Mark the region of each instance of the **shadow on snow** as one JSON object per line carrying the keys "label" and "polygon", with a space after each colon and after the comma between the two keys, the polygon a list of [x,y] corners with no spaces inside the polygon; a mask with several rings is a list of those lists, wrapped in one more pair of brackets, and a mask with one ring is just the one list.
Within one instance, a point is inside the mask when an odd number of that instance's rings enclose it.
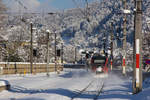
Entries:
{"label": "shadow on snow", "polygon": [[[12,88],[11,86],[10,92],[20,93],[35,94],[40,93],[55,94],[65,96],[71,98],[72,98],[77,95],[78,95],[79,92],[70,90],[68,89],[59,88],[55,89],[29,89],[22,87],[17,86],[13,86]],[[100,96],[99,95],[99,99],[111,99],[113,98],[118,99],[116,98],[121,99],[126,99],[130,100],[132,99],[132,95],[128,93],[130,92],[126,91],[125,91],[121,89],[112,89],[110,90],[104,90]],[[81,95],[76,98],[87,99],[93,99],[96,95],[96,91],[86,91]],[[123,86],[127,88],[127,85],[125,85]],[[25,99],[20,99],[23,100],[27,100]],[[34,100],[33,98],[32,100]],[[42,100],[41,98],[40,100]]]}
{"label": "shadow on snow", "polygon": [[34,98],[19,98],[21,99],[10,98],[10,100],[44,100],[46,99]]}

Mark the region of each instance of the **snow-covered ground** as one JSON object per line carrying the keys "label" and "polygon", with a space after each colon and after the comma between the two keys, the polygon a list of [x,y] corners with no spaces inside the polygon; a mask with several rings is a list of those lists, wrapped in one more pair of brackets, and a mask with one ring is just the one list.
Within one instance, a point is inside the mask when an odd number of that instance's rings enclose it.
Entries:
{"label": "snow-covered ground", "polygon": [[[11,90],[7,91],[6,90],[1,92],[0,93],[0,100],[71,100],[74,96],[75,98],[72,100],[92,100],[96,93],[99,87],[101,87],[104,82],[104,87],[102,92],[98,98],[98,100],[150,100],[150,80],[147,79],[144,83],[143,92],[140,93],[135,95],[132,95],[132,82],[131,78],[124,77],[114,73],[96,75],[83,69],[64,69],[64,71],[60,73],[62,74],[50,73],[51,74],[48,78],[45,73],[33,75],[24,75],[26,76],[20,75],[6,75],[0,76],[0,80],[4,80],[8,81],[11,85]],[[93,83],[88,87],[88,89],[87,90],[83,92],[83,94],[76,97],[75,97],[77,94],[91,82]]]}

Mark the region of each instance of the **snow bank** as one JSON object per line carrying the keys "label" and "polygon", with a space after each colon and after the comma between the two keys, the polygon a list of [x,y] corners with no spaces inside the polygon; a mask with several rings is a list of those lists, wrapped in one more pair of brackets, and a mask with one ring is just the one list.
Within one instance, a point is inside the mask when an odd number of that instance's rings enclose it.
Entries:
{"label": "snow bank", "polygon": [[0,87],[5,86],[6,86],[10,85],[8,81],[2,80],[0,80]]}
{"label": "snow bank", "polygon": [[8,81],[4,80],[0,80],[0,91],[5,90],[9,90],[10,89],[10,85]]}

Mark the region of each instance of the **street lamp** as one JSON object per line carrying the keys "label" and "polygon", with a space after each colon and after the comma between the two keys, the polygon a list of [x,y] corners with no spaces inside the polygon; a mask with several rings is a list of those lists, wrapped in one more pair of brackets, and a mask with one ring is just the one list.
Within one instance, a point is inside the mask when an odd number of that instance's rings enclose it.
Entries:
{"label": "street lamp", "polygon": [[46,30],[47,36],[47,67],[46,65],[47,69],[47,76],[49,76],[49,68],[48,70],[49,62],[49,58],[50,60],[49,55],[49,37],[50,31],[48,30]]}
{"label": "street lamp", "polygon": [[30,39],[31,37],[30,42],[30,71],[32,75],[33,71],[33,23],[32,22],[30,23],[31,29],[31,36]]}

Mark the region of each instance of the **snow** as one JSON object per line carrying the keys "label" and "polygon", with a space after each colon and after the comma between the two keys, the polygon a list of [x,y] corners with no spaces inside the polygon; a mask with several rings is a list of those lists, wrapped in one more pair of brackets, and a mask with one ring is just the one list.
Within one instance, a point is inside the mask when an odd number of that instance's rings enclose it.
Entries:
{"label": "snow", "polygon": [[4,80],[1,80],[0,78],[0,87],[6,86],[10,85],[8,81]]}
{"label": "snow", "polygon": [[4,81],[0,81],[0,86],[6,86],[6,85]]}
{"label": "snow", "polygon": [[99,97],[98,96],[98,100],[149,100],[150,98],[149,94],[150,92],[150,79],[146,79],[146,80],[143,84],[143,92],[140,93],[135,95],[132,95],[132,79],[127,77],[122,76],[115,72],[110,72],[107,74],[99,74],[97,75],[91,72],[84,69],[64,69],[64,71],[59,74],[59,75],[54,72],[50,73],[49,77],[46,76],[46,73],[44,73],[33,75],[29,74],[24,76],[25,75],[18,75],[20,74],[14,75],[1,75],[0,78],[2,80],[8,81],[11,85],[11,89],[8,91],[4,91],[0,92],[0,100],[71,100],[71,98],[84,88],[91,82],[94,82],[89,87],[81,96],[74,98],[74,100],[92,100],[98,88],[102,86],[104,82],[104,86],[103,91]]}

